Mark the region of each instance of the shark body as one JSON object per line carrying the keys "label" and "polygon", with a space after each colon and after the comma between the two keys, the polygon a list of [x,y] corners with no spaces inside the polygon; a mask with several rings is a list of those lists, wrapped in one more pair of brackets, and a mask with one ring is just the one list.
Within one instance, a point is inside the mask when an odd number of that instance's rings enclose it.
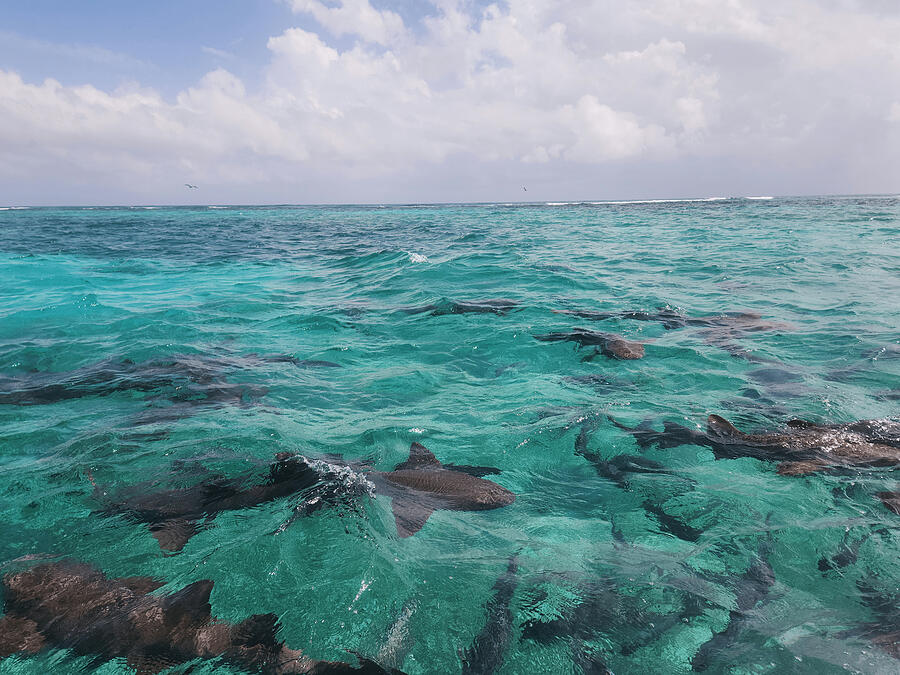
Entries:
{"label": "shark body", "polygon": [[257,477],[250,475],[234,478],[215,476],[190,487],[148,492],[132,489],[126,493],[110,496],[98,488],[94,497],[106,504],[99,512],[105,515],[120,514],[147,525],[163,550],[180,551],[187,542],[220,512],[248,508],[317,488],[317,495],[304,503],[304,516],[329,503],[346,496],[352,491],[352,486],[341,481],[329,480],[324,469],[315,467],[305,458],[287,453],[279,453],[270,467],[267,479],[259,483]]}
{"label": "shark body", "polygon": [[772,540],[767,536],[760,541],[755,559],[741,577],[736,581],[734,590],[736,608],[729,612],[729,622],[725,630],[716,634],[699,648],[692,660],[693,671],[704,672],[714,660],[723,654],[727,654],[751,617],[755,609],[766,601],[776,581],[774,571],[768,559],[772,550]]}
{"label": "shark body", "polygon": [[778,460],[778,473],[791,476],[802,475],[839,468],[894,467],[900,465],[900,424],[882,420],[868,420],[846,424],[824,425],[798,420],[790,420],[785,431],[750,434],[742,432],[719,415],[710,415],[708,421],[708,435],[719,448],[760,458]]}
{"label": "shark body", "polygon": [[570,341],[575,342],[580,346],[595,346],[604,355],[608,357],[623,360],[634,360],[643,358],[645,352],[643,343],[629,340],[619,335],[609,333],[599,332],[581,328],[575,328],[568,332],[559,332],[533,336],[538,340],[551,342],[562,341]]}
{"label": "shark body", "polygon": [[398,311],[407,314],[414,315],[428,312],[430,316],[442,316],[454,314],[462,314],[475,313],[503,315],[519,307],[519,303],[513,300],[505,299],[487,299],[485,300],[459,301],[444,301],[437,303],[432,303],[420,306],[402,308]]}
{"label": "shark body", "polygon": [[491,467],[467,467],[442,464],[426,447],[418,443],[411,443],[409,458],[389,472],[370,471],[366,475],[375,485],[376,493],[391,497],[397,532],[401,538],[412,536],[422,528],[429,517],[436,510],[477,511],[494,509],[509,505],[515,500],[515,495],[505,488],[480,476],[499,472]]}
{"label": "shark body", "polygon": [[371,661],[361,660],[360,668],[338,662],[316,661],[276,639],[277,621],[275,614],[254,615],[236,624],[217,620],[211,615],[210,596],[214,583],[208,579],[195,582],[172,594],[152,595],[163,583],[148,577],[109,578],[97,568],[81,562],[63,561],[39,565],[25,571],[7,574],[2,581],[5,614],[0,620],[0,659],[15,654],[34,654],[46,648],[67,649],[78,655],[91,656],[99,663],[122,657],[139,675],[155,673],[192,660],[218,658],[242,669],[274,675],[297,673],[324,675],[351,673],[377,674],[386,672]]}
{"label": "shark body", "polygon": [[783,431],[755,433],[744,433],[719,415],[709,415],[706,432],[689,429],[675,423],[665,422],[663,431],[655,431],[645,423],[631,429],[614,421],[616,425],[630,432],[642,448],[654,446],[665,449],[690,444],[709,447],[717,459],[731,459],[746,457],[778,462],[777,471],[783,475],[796,476],[837,469],[885,467],[894,468],[900,465],[900,423],[889,420],[869,420],[840,424],[817,424],[801,420],[790,420]]}
{"label": "shark body", "polygon": [[498,670],[502,664],[513,635],[513,618],[510,606],[513,595],[518,584],[518,560],[516,555],[509,559],[506,571],[497,580],[492,588],[495,592],[486,605],[487,617],[484,627],[475,638],[471,646],[461,653],[463,675],[490,675]]}

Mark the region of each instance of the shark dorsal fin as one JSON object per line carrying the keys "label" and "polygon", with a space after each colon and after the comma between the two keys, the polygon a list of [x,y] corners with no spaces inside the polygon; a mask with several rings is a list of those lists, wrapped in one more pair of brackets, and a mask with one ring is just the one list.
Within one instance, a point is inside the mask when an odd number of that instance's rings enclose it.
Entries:
{"label": "shark dorsal fin", "polygon": [[277,616],[273,613],[252,615],[235,626],[233,632],[233,638],[236,643],[243,645],[261,645],[272,646],[277,644],[276,634],[278,629]]}
{"label": "shark dorsal fin", "polygon": [[185,619],[192,624],[203,624],[211,620],[211,606],[209,600],[214,583],[210,580],[201,580],[190,584],[178,591],[162,598],[162,610],[167,624],[176,624]]}
{"label": "shark dorsal fin", "polygon": [[440,468],[442,466],[440,461],[424,446],[414,441],[410,447],[410,452],[407,461],[397,465],[394,470],[398,471],[404,469]]}
{"label": "shark dorsal fin", "polygon": [[733,425],[722,417],[714,414],[708,416],[708,431],[712,434],[729,437],[739,437],[745,435]]}

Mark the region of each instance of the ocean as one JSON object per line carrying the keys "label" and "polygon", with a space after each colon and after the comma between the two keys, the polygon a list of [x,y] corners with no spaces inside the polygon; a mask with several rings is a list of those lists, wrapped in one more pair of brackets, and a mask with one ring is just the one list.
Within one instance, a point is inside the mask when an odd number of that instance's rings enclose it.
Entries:
{"label": "ocean", "polygon": [[[741,451],[719,458],[706,437],[708,415],[720,415],[745,432],[784,431],[790,419],[825,424],[897,419],[900,396],[900,197],[856,197],[457,205],[33,208],[0,210],[0,574],[61,558],[89,563],[111,577],[152,576],[170,593],[198,579],[212,579],[211,614],[230,623],[261,612],[278,616],[278,639],[314,658],[357,663],[351,651],[407,673],[688,673],[897,673],[900,521],[876,495],[897,489],[896,463],[789,475],[779,463]],[[136,512],[104,510],[114,495],[145,495],[250,476],[264,482],[277,453],[290,453],[327,468],[337,498],[308,510],[319,487],[198,518],[182,547],[165,549]],[[401,498],[380,492],[370,478],[408,460],[411,443],[423,444],[441,464],[461,467],[514,493],[515,502],[486,510],[436,508],[413,535],[400,537],[391,506]],[[128,663],[53,648],[0,661],[0,673],[131,672]],[[612,335],[642,344],[643,359],[615,359]],[[197,660],[191,672],[242,672],[221,660]]]}

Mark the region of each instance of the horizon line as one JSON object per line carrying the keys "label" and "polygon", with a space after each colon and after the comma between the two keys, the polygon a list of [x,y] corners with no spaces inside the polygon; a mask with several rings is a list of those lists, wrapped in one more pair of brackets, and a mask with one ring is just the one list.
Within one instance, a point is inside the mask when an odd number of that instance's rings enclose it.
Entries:
{"label": "horizon line", "polygon": [[736,200],[763,201],[778,199],[847,198],[861,197],[868,198],[900,198],[900,193],[836,193],[832,194],[773,195],[743,195],[698,197],[585,199],[521,201],[506,200],[500,201],[399,202],[348,202],[288,203],[230,203],[222,202],[206,204],[190,203],[96,204],[12,204],[0,206],[0,210],[16,210],[50,208],[210,208],[216,207],[227,208],[254,207],[334,207],[338,206],[375,207],[475,206],[486,205],[529,206],[600,205],[619,205],[661,203],[715,202]]}

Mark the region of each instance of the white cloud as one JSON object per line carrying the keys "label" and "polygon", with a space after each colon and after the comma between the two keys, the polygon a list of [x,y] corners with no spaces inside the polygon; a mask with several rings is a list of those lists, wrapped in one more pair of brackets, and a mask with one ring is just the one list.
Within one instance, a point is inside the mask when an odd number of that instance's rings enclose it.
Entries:
{"label": "white cloud", "polygon": [[291,27],[268,40],[271,59],[260,82],[245,82],[223,69],[215,70],[171,101],[143,88],[105,92],[92,87],[65,87],[56,82],[27,83],[14,73],[0,71],[0,162],[37,173],[50,171],[62,159],[92,175],[156,188],[181,170],[208,183],[248,180],[300,180],[314,173],[342,177],[388,176],[465,157],[468,163],[515,162],[534,167],[553,164],[561,181],[591,165],[644,160],[676,162],[681,158],[728,158],[733,161],[821,165],[824,156],[852,171],[867,171],[863,157],[899,155],[898,136],[880,138],[876,148],[862,134],[874,124],[900,119],[896,93],[900,88],[900,20],[845,4],[790,0],[778,4],[755,0],[659,0],[624,4],[610,0],[514,0],[471,13],[468,3],[433,0],[436,11],[413,30],[394,12],[375,8],[366,0],[292,0],[293,10],[320,23],[326,34]]}
{"label": "white cloud", "polygon": [[367,0],[343,0],[338,4],[330,6],[318,0],[293,0],[291,4],[295,12],[310,14],[334,36],[354,35],[368,42],[385,45],[402,36],[404,32],[403,22],[399,15],[388,10],[379,11],[373,8]]}

